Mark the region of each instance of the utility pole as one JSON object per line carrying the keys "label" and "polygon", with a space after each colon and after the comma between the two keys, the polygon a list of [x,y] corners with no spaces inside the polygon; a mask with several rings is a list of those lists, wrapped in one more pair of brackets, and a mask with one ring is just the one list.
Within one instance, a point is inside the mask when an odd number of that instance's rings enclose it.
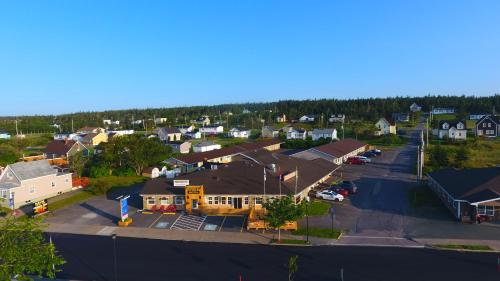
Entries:
{"label": "utility pole", "polygon": [[417,181],[421,180],[420,179],[420,146],[417,146]]}
{"label": "utility pole", "polygon": [[427,131],[426,140],[426,147],[428,147],[429,141],[429,124],[428,120],[429,121],[427,117],[426,120],[426,127]]}
{"label": "utility pole", "polygon": [[71,121],[71,125],[72,133],[76,132],[74,130],[74,121],[72,117]]}
{"label": "utility pole", "polygon": [[16,132],[16,136],[18,136],[19,135],[18,130],[18,121],[16,117],[15,124]]}

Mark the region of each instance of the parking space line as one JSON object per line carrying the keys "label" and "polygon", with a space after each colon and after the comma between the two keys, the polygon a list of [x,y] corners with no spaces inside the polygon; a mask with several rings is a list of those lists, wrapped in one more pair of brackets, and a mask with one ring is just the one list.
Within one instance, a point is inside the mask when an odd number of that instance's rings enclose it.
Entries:
{"label": "parking space line", "polygon": [[247,218],[245,217],[247,216],[243,216],[243,222],[241,227],[240,232],[243,232],[243,229]]}
{"label": "parking space line", "polygon": [[163,215],[164,214],[160,214],[160,216],[155,220],[154,220],[152,224],[147,227],[150,228],[158,222]]}
{"label": "parking space line", "polygon": [[219,229],[219,232],[222,230],[224,223],[227,217],[228,216],[224,216],[224,217]]}

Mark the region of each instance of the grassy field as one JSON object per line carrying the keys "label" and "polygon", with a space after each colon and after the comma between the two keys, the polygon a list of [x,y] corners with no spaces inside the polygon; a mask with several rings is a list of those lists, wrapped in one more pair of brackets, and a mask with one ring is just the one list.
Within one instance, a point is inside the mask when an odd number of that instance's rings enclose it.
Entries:
{"label": "grassy field", "polygon": [[[342,231],[338,229],[333,229],[333,231],[329,228],[325,228],[309,227],[309,236],[322,238],[339,239],[340,235],[341,235]],[[297,230],[292,232],[293,235],[306,235],[308,229],[304,228],[300,228]]]}
{"label": "grassy field", "polygon": [[431,117],[435,120],[453,120],[457,119],[457,115],[455,114],[442,114],[438,115],[434,115]]}
{"label": "grassy field", "polygon": [[436,245],[431,245],[434,247],[444,249],[464,250],[483,251],[490,251],[494,250],[490,247],[486,245],[469,245],[449,244],[434,244]]}
{"label": "grassy field", "polygon": [[308,210],[308,215],[311,216],[319,216],[328,214],[329,210],[331,207],[331,205],[325,202],[318,200],[313,200],[309,203]]}
{"label": "grassy field", "polygon": [[49,211],[52,211],[60,209],[70,205],[83,202],[96,195],[92,194],[94,193],[88,191],[82,190],[82,191],[75,194],[70,197],[63,199],[57,201],[49,204],[48,207]]}
{"label": "grassy field", "polygon": [[412,207],[424,207],[422,206],[431,207],[436,207],[441,205],[442,204],[440,200],[431,189],[430,189],[426,186],[421,186],[417,187],[414,187],[409,190],[408,194],[408,198]]}

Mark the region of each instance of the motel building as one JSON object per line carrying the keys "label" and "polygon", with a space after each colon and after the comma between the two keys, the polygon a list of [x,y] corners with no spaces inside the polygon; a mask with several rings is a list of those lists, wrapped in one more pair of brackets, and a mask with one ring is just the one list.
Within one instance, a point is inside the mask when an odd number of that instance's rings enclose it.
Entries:
{"label": "motel building", "polygon": [[213,215],[248,214],[252,211],[262,211],[263,201],[281,196],[292,195],[297,203],[301,202],[307,195],[309,191],[321,183],[327,181],[339,166],[320,158],[312,160],[305,160],[285,155],[278,152],[273,153],[265,150],[260,150],[247,153],[239,156],[231,162],[218,165],[211,165],[211,168],[199,171],[171,180],[162,177],[148,181],[140,193],[143,199],[143,210],[160,211],[170,208],[174,205],[177,211],[183,210],[189,213]]}

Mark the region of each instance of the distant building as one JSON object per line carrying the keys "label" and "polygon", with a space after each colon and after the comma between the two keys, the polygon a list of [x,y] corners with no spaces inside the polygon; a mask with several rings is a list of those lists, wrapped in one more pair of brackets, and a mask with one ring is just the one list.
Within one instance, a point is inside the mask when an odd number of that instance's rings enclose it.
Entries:
{"label": "distant building", "polygon": [[465,140],[467,135],[466,126],[465,127],[465,122],[461,121],[457,121],[441,120],[439,123],[438,133],[437,135],[439,139],[447,138],[457,140]]}
{"label": "distant building", "polygon": [[249,138],[251,131],[247,129],[237,128],[233,128],[228,132],[228,136],[230,137],[237,138]]}
{"label": "distant building", "polygon": [[195,139],[201,139],[202,136],[200,132],[198,131],[200,130],[193,130],[195,131],[187,132],[183,135],[188,138]]}
{"label": "distant building", "polygon": [[206,126],[210,125],[210,120],[209,116],[205,115],[201,116],[195,120],[194,119],[194,123],[199,125],[202,126]]}
{"label": "distant building", "polygon": [[11,136],[8,132],[4,131],[0,131],[0,139],[10,139],[11,137]]}
{"label": "distant building", "polygon": [[298,139],[305,140],[307,137],[307,131],[302,129],[295,129],[291,128],[293,129],[287,132],[287,139]]}
{"label": "distant building", "polygon": [[141,125],[143,122],[143,120],[135,120],[130,123],[133,125]]}
{"label": "distant building", "polygon": [[251,111],[247,109],[243,109],[242,113],[244,114],[248,114],[252,112]]}
{"label": "distant building", "polygon": [[164,127],[157,130],[157,132],[159,139],[163,142],[181,141],[181,136],[182,135],[179,129],[177,128]]}
{"label": "distant building", "polygon": [[314,129],[312,132],[312,140],[314,141],[318,140],[322,138],[327,139],[333,139],[331,140],[337,139],[337,130],[335,129]]}
{"label": "distant building", "polygon": [[392,119],[393,119],[397,122],[409,122],[409,114],[407,113],[393,113],[392,115]]}
{"label": "distant building", "polygon": [[207,126],[201,127],[199,128],[199,132],[203,135],[217,135],[221,133],[223,133],[223,126],[219,125],[215,125],[213,126]]}
{"label": "distant building", "polygon": [[195,126],[191,125],[187,126],[177,126],[177,128],[183,135],[189,132],[191,132],[195,130]]}
{"label": "distant building", "polygon": [[103,142],[107,142],[108,140],[108,135],[105,133],[90,133],[85,135],[84,135],[81,140],[82,143],[88,146],[96,146]]}
{"label": "distant building", "polygon": [[68,140],[54,140],[45,147],[44,152],[45,157],[49,159],[54,158],[61,158],[68,159],[77,153],[81,152],[85,155],[88,155],[89,151],[87,147],[83,144],[81,142],[67,139]]}
{"label": "distant building", "polygon": [[155,124],[162,124],[167,122],[167,118],[161,117],[159,118],[155,118],[154,120]]}
{"label": "distant building", "polygon": [[146,167],[142,172],[142,176],[147,177],[152,179],[157,178],[160,176],[160,172],[159,168],[155,167]]}
{"label": "distant building", "polygon": [[211,141],[206,141],[194,145],[193,148],[193,152],[203,152],[210,151],[214,150],[221,149],[221,145],[219,144],[217,144]]}
{"label": "distant building", "polygon": [[0,176],[0,198],[5,199],[0,201],[0,205],[16,209],[22,206],[31,204],[72,190],[72,177],[71,173],[63,173],[54,168],[50,165],[48,160],[37,160],[28,162],[19,162],[14,164],[8,165]]}
{"label": "distant building", "polygon": [[422,108],[420,108],[422,107],[416,104],[417,103],[412,103],[409,108],[411,112],[416,112],[421,111]]}
{"label": "distant building", "polygon": [[99,133],[104,133],[105,131],[105,129],[104,128],[96,127],[83,127],[77,131],[77,133],[82,134]]}
{"label": "distant building", "polygon": [[500,121],[498,117],[491,115],[485,115],[480,119],[476,122],[474,131],[476,136],[487,137],[495,137],[500,136]]}
{"label": "distant building", "polygon": [[287,118],[285,114],[282,114],[276,117],[276,122],[279,123],[283,123],[287,122]]}
{"label": "distant building", "polygon": [[469,120],[479,120],[485,116],[487,114],[470,114],[469,116]]}
{"label": "distant building", "polygon": [[329,122],[332,123],[344,123],[345,121],[345,115],[343,114],[334,114],[329,117]]}
{"label": "distant building", "polygon": [[191,142],[185,141],[177,141],[173,142],[170,142],[166,144],[171,147],[172,147],[172,151],[176,153],[186,154],[190,152],[191,146]]}
{"label": "distant building", "polygon": [[315,121],[315,117],[312,115],[303,115],[303,116],[299,118],[299,122],[306,123],[310,122],[314,122]]}
{"label": "distant building", "polygon": [[264,138],[275,138],[279,137],[279,130],[278,130],[271,126],[263,126],[261,133],[261,136]]}
{"label": "distant building", "polygon": [[435,115],[446,114],[453,114],[457,111],[453,108],[433,108],[431,112]]}
{"label": "distant building", "polygon": [[375,123],[375,127],[379,130],[375,132],[375,135],[378,136],[392,134],[396,135],[396,122],[391,118],[381,118]]}
{"label": "distant building", "polygon": [[120,121],[118,120],[114,121],[109,119],[104,119],[103,122],[104,125],[120,125]]}

